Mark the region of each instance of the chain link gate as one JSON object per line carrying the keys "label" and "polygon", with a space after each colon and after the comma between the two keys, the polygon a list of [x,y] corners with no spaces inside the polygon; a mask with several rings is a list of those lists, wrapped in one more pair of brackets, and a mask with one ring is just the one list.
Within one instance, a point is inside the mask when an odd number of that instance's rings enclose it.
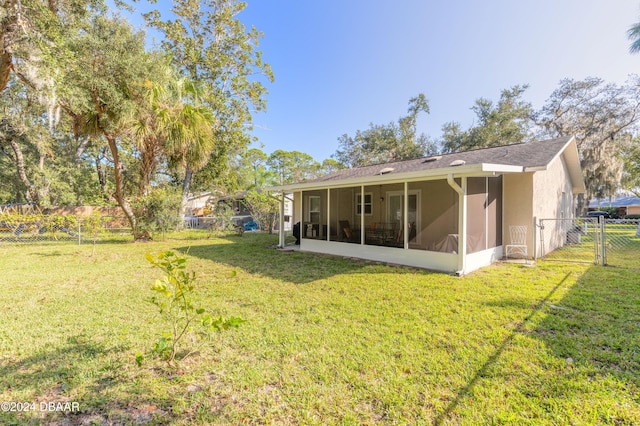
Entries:
{"label": "chain link gate", "polygon": [[632,267],[640,267],[640,235],[639,220],[617,219],[605,219],[601,217],[593,218],[558,219],[541,219],[538,224],[539,234],[539,247],[537,251],[542,259],[551,260],[590,263],[604,265]]}
{"label": "chain link gate", "polygon": [[606,219],[604,222],[604,250],[605,256],[603,264],[622,267],[640,268],[640,219]]}

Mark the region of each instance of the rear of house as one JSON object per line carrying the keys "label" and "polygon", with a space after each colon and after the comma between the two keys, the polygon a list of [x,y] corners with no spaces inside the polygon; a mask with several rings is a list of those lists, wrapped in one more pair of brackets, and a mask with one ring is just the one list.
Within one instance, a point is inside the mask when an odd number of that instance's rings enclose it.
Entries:
{"label": "rear of house", "polygon": [[[277,187],[272,190],[293,193],[294,205],[293,222],[300,222],[300,250],[355,257],[461,274],[470,272],[503,257],[505,247],[513,242],[509,231],[512,226],[526,226],[526,257],[533,257],[540,249],[534,226],[535,218],[568,218],[573,216],[575,195],[584,190],[574,138],[557,139],[478,150],[340,171],[316,180]],[[547,251],[564,244],[567,231],[560,227],[548,230],[545,244]]]}

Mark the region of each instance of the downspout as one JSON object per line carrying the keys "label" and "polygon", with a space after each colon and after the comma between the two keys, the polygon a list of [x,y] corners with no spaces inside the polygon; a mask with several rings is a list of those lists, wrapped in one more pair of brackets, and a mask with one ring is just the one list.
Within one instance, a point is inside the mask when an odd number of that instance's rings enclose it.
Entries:
{"label": "downspout", "polygon": [[459,194],[459,210],[458,233],[458,261],[456,275],[460,276],[464,274],[466,265],[467,239],[467,201],[466,197],[467,187],[467,178],[462,176],[462,187],[456,183],[451,172],[447,176],[447,183]]}

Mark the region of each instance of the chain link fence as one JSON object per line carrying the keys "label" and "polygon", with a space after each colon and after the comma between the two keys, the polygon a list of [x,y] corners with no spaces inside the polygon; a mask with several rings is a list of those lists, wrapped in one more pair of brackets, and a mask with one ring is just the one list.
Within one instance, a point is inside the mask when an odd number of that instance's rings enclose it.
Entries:
{"label": "chain link fence", "polygon": [[[86,217],[72,215],[48,214],[21,214],[6,212],[0,212],[0,245],[59,243],[65,242],[79,244],[118,239],[132,238],[131,228],[125,216],[107,215],[93,215]],[[246,230],[256,230],[257,226],[247,228],[245,222],[236,220],[230,217],[218,216],[220,217],[208,217],[186,218],[182,223],[176,217],[166,218],[158,217],[150,219],[146,217],[144,225],[155,239],[165,239],[165,234],[170,233],[172,238],[204,239],[209,238],[215,233],[230,233],[241,235]],[[175,233],[176,223],[178,224],[179,235]]]}
{"label": "chain link fence", "polygon": [[640,219],[607,219],[604,224],[604,264],[614,266],[618,266],[640,268]]}
{"label": "chain link fence", "polygon": [[541,257],[548,260],[591,263],[596,264],[640,268],[640,219],[608,219],[593,218],[557,219],[541,219],[538,224],[540,249],[538,252]]}

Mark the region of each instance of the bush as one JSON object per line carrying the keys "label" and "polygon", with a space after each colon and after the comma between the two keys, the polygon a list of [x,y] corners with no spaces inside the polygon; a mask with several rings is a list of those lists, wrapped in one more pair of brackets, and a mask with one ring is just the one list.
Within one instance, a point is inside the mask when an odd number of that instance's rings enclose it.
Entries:
{"label": "bush", "polygon": [[149,194],[139,198],[133,203],[137,220],[137,225],[138,231],[150,234],[159,232],[163,233],[177,229],[180,224],[180,219],[179,214],[181,203],[181,196],[179,192],[172,188],[153,188]]}
{"label": "bush", "polygon": [[215,219],[211,225],[211,231],[227,232],[232,230],[234,228],[234,224],[232,218],[234,216],[234,212],[231,206],[223,202],[216,202],[211,208],[211,216]]}
{"label": "bush", "polygon": [[50,238],[56,241],[61,233],[71,236],[76,236],[78,229],[78,219],[76,216],[55,214],[51,215],[35,214],[23,214],[12,212],[4,212],[0,214],[0,231],[12,234],[12,237],[19,238],[27,236],[36,236],[40,238]]}

